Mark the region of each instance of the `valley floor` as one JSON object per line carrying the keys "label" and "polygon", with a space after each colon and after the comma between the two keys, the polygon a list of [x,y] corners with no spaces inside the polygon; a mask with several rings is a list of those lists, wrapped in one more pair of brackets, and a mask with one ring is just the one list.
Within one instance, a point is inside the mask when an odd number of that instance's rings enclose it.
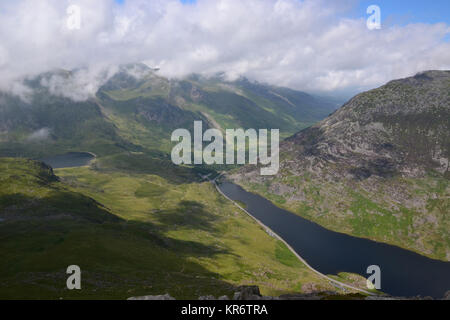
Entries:
{"label": "valley floor", "polygon": [[[258,225],[219,194],[210,183],[193,179],[188,170],[184,176],[160,165],[155,167],[151,159],[141,155],[128,154],[97,159],[91,167],[60,169],[54,171],[61,181],[41,177],[33,162],[23,160],[1,159],[2,171],[0,181],[0,215],[4,220],[0,222],[0,274],[2,286],[0,298],[51,299],[93,298],[106,299],[122,299],[133,296],[169,293],[179,299],[195,299],[203,295],[230,295],[238,285],[258,285],[264,295],[276,296],[280,294],[329,290],[343,292],[310,270],[296,258],[282,242],[270,236]],[[82,271],[83,288],[79,292],[65,289],[66,267],[74,264],[79,265]],[[124,163],[133,164],[125,168]]]}

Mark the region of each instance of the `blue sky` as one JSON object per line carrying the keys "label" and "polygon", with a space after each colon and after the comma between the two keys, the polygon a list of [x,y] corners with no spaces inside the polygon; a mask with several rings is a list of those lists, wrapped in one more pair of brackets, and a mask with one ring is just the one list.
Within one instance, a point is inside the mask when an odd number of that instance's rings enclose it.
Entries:
{"label": "blue sky", "polygon": [[[349,17],[354,18],[367,16],[366,11],[367,7],[373,4],[377,5],[381,8],[382,18],[383,22],[389,25],[404,25],[410,23],[430,23],[445,22],[450,25],[450,0],[430,0],[426,1],[422,0],[361,0],[352,12],[349,13]],[[184,4],[195,3],[196,0],[179,0]],[[116,0],[117,3],[123,3],[127,0]]]}
{"label": "blue sky", "polygon": [[403,25],[410,23],[432,23],[443,22],[450,24],[450,0],[430,0],[426,1],[422,0],[364,0],[359,2],[359,7],[356,12],[352,13],[356,16],[365,16],[366,10],[369,5],[375,4],[380,7],[382,15],[382,20],[388,24]]}

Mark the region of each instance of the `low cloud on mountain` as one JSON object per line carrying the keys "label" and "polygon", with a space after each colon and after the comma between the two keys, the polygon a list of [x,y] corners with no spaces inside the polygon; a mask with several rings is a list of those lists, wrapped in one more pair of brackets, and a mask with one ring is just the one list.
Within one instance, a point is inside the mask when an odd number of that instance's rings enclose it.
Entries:
{"label": "low cloud on mountain", "polygon": [[27,140],[30,141],[41,141],[46,140],[50,137],[51,131],[49,128],[42,128],[38,130],[37,130],[28,136]]}
{"label": "low cloud on mountain", "polygon": [[[357,1],[291,0],[199,0],[194,4],[183,4],[177,0],[127,0],[122,6],[111,0],[71,0],[19,0],[0,2],[0,88],[25,95],[27,90],[18,86],[14,81],[28,75],[59,68],[68,69],[84,68],[88,70],[78,74],[75,87],[60,78],[50,79],[45,85],[55,92],[78,100],[91,95],[112,71],[109,66],[141,61],[161,68],[160,74],[171,77],[181,77],[190,73],[210,74],[223,71],[232,79],[242,75],[260,81],[310,91],[355,91],[375,87],[391,79],[408,76],[427,69],[450,69],[450,43],[443,40],[450,32],[450,28],[446,23],[433,24],[383,25],[382,29],[370,31],[366,26],[366,17],[355,19],[346,18],[346,14]],[[81,29],[69,29],[67,9],[71,4],[81,7]]]}
{"label": "low cloud on mountain", "polygon": [[78,102],[83,101],[95,96],[99,88],[119,70],[119,68],[114,66],[106,66],[102,65],[98,66],[93,65],[88,68],[71,71],[70,76],[67,74],[55,73],[43,78],[40,82],[40,85],[48,89],[51,94],[68,98]]}

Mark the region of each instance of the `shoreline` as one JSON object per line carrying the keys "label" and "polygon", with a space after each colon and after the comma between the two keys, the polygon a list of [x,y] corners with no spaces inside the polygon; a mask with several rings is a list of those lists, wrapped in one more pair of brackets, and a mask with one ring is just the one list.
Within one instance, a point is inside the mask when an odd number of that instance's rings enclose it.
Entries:
{"label": "shoreline", "polygon": [[327,226],[322,224],[317,221],[313,220],[308,217],[304,216],[288,207],[286,207],[276,203],[268,198],[264,194],[257,191],[253,190],[246,185],[238,182],[231,179],[231,181],[242,188],[246,191],[255,194],[268,200],[277,207],[281,209],[289,212],[300,217],[318,225],[328,230],[345,235],[357,238],[364,239],[383,244],[396,247],[416,254],[428,259],[446,263],[450,263],[450,260],[441,259],[436,257],[414,249],[406,246],[402,246],[401,243],[392,243],[384,241],[380,239],[363,235],[355,235],[349,232],[345,232],[341,230],[335,229],[331,226]]}
{"label": "shoreline", "polygon": [[321,277],[331,282],[336,285],[357,291],[370,296],[378,296],[379,294],[355,287],[344,283],[334,279],[320,272],[312,267],[281,237],[258,219],[255,217],[245,209],[240,206],[237,202],[231,199],[221,191],[216,181],[219,176],[209,182],[213,183],[217,191],[228,200],[230,201],[241,210],[244,212],[260,225],[269,235],[274,237],[285,245],[306,267]]}

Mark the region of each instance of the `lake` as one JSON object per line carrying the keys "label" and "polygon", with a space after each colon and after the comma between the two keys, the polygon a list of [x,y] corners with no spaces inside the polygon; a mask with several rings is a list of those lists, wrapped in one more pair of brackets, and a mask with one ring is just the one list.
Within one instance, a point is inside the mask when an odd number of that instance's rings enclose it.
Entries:
{"label": "lake", "polygon": [[95,157],[93,154],[84,152],[71,152],[65,154],[48,157],[39,160],[45,163],[55,169],[75,167],[79,167],[88,165]]}
{"label": "lake", "polygon": [[230,182],[219,183],[219,187],[223,193],[233,200],[245,203],[248,212],[284,239],[310,266],[324,274],[336,274],[340,272],[348,272],[360,274],[366,278],[371,276],[365,273],[369,265],[378,265],[381,269],[381,291],[394,296],[430,296],[434,298],[442,298],[447,290],[450,290],[450,263],[431,259],[398,247],[334,232],[290,212],[279,208],[263,197],[246,191],[239,186]]}

